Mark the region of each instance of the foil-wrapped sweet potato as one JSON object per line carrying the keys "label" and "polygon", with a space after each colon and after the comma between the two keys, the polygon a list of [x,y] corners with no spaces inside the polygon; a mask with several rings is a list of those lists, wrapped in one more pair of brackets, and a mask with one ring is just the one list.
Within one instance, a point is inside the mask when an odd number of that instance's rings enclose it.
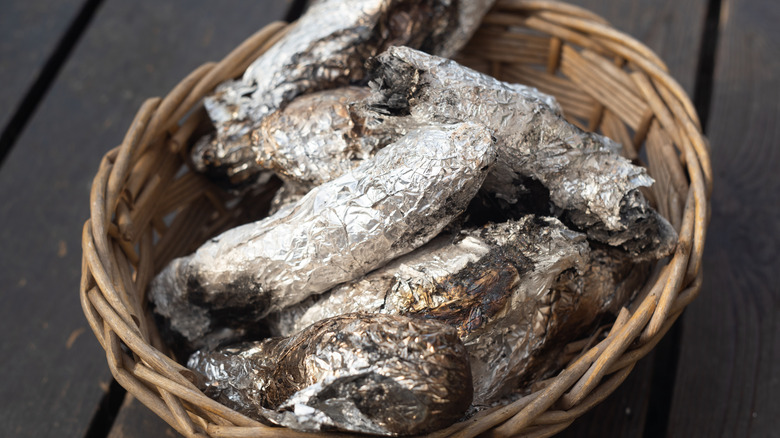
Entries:
{"label": "foil-wrapped sweet potato", "polygon": [[455,422],[464,415],[472,400],[471,372],[467,353],[454,328],[443,323],[390,315],[348,314],[322,320],[287,338],[274,338],[222,348],[215,351],[199,351],[191,356],[187,366],[203,375],[205,393],[248,416],[300,430],[313,431],[333,429],[384,435],[411,435],[437,430]]}
{"label": "foil-wrapped sweet potato", "polygon": [[263,148],[262,137],[251,135],[266,116],[283,107],[295,97],[306,93],[349,85],[363,80],[365,76],[365,61],[392,45],[406,45],[447,57],[451,56],[468,41],[494,0],[322,0],[312,3],[308,9],[276,44],[252,63],[240,79],[223,83],[205,99],[205,106],[216,128],[214,134],[203,138],[191,152],[195,167],[232,188],[254,184],[262,168],[255,165],[253,148]]}
{"label": "foil-wrapped sweet potato", "polygon": [[636,257],[658,259],[671,253],[676,243],[677,233],[664,218],[651,208],[639,189],[653,184],[645,169],[634,165],[617,153],[620,146],[606,137],[586,132],[567,122],[542,94],[530,88],[505,83],[460,65],[451,60],[431,55],[405,47],[392,47],[376,57],[371,70],[374,94],[357,110],[373,130],[386,125],[417,126],[427,123],[478,121],[488,127],[496,138],[498,155],[495,167],[486,180],[484,190],[510,202],[520,202],[514,180],[528,178],[541,182],[549,192],[551,202],[561,211],[560,216],[593,239],[614,246],[620,246]]}

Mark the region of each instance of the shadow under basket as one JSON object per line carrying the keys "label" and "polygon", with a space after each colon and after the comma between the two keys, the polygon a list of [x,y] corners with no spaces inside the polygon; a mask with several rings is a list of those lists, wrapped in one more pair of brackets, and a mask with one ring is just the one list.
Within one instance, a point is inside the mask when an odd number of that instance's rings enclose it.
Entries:
{"label": "shadow under basket", "polygon": [[[550,437],[615,391],[637,362],[654,347],[700,290],[702,282],[701,259],[708,217],[712,178],[708,146],[690,99],[653,52],[634,39],[613,29],[604,19],[578,7],[550,1],[500,1],[484,19],[477,34],[457,59],[462,63],[506,81],[528,84],[556,97],[570,121],[587,130],[600,132],[623,144],[625,156],[646,166],[656,183],[644,193],[655,207],[680,233],[676,252],[658,265],[629,308],[625,308],[602,336],[573,342],[563,350],[571,357],[566,368],[554,378],[534,383],[528,395],[508,405],[482,411],[471,418],[432,435],[470,437],[489,431],[495,436]],[[198,390],[193,374],[173,359],[158,333],[145,296],[149,281],[172,259],[192,252],[207,239],[231,227],[262,217],[277,186],[273,182],[237,199],[186,166],[186,153],[208,122],[201,99],[222,81],[240,76],[249,64],[283,35],[289,25],[276,22],[254,34],[219,63],[205,63],[180,82],[165,98],[149,98],[141,107],[122,144],[104,156],[91,190],[91,215],[83,230],[83,264],[80,294],[83,310],[95,335],[106,352],[108,365],[117,382],[184,436],[227,437],[266,436],[317,436],[263,425],[213,401]]]}

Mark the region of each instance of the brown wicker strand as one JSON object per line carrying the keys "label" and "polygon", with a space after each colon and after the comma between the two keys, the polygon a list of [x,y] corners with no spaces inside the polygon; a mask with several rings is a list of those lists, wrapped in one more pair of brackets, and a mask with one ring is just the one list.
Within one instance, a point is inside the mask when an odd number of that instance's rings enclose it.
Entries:
{"label": "brown wicker strand", "polygon": [[[701,133],[701,128],[688,117],[685,108],[677,96],[673,95],[671,90],[663,86],[658,86],[663,82],[656,78],[652,78],[658,92],[663,97],[664,101],[677,120],[682,132],[681,141],[690,141],[695,151],[697,160],[702,169],[707,192],[706,193],[707,197],[711,196],[713,182],[712,181],[712,169],[709,152],[709,147],[704,137]],[[687,160],[687,156],[684,153],[682,159]]]}
{"label": "brown wicker strand", "polygon": [[[197,389],[192,382],[184,377],[185,376],[178,371],[183,370],[188,371],[176,362],[147,345],[142,338],[123,321],[114,311],[106,300],[93,288],[88,295],[89,301],[101,315],[105,326],[104,333],[108,331],[118,336],[124,344],[140,357],[143,362],[149,364],[159,372],[164,373],[169,378],[175,379],[178,383],[183,385],[192,389]],[[204,400],[208,398],[201,394]]]}
{"label": "brown wicker strand", "polygon": [[[208,432],[213,438],[273,438],[312,438],[312,433],[301,432],[285,429],[265,426],[253,427],[237,427],[213,425],[209,425]],[[319,433],[314,436],[326,438],[355,438],[356,435],[352,434],[326,433]]]}
{"label": "brown wicker strand", "polygon": [[[99,169],[93,181],[90,197],[90,203],[91,223],[95,224],[100,227],[101,231],[109,226],[110,218],[105,209],[105,197],[106,183],[111,167],[111,163],[118,152],[118,148],[114,148],[105,155],[101,161]],[[107,234],[102,232],[94,235],[95,244],[97,256],[102,263],[107,265],[109,263]],[[92,235],[89,239],[92,240]]]}
{"label": "brown wicker strand", "polygon": [[677,247],[673,258],[670,264],[670,279],[666,284],[660,296],[658,305],[655,312],[644,331],[640,337],[639,342],[644,343],[656,336],[662,324],[667,317],[673,302],[681,288],[684,276],[683,272],[686,270],[689,259],[691,241],[693,233],[693,222],[694,210],[690,202],[693,197],[693,190],[691,190],[689,198],[689,203],[684,216]]}
{"label": "brown wicker strand", "polygon": [[140,141],[156,108],[157,108],[160,102],[160,98],[150,98],[143,103],[140,110],[132,124],[121,145],[116,160],[113,164],[108,180],[106,192],[106,211],[113,211],[117,201],[122,192],[122,187],[125,182],[130,170],[130,158]]}
{"label": "brown wicker strand", "polygon": [[[96,283],[100,291],[105,294],[105,298],[117,312],[118,317],[122,319],[128,326],[129,330],[138,331],[137,327],[125,304],[114,286],[113,281],[109,275],[102,269],[104,265],[108,265],[109,269],[112,269],[112,264],[100,261],[95,253],[96,249],[91,235],[85,235],[82,244],[85,249],[85,260],[90,271],[90,274]],[[107,253],[106,257],[110,257]],[[101,316],[106,316],[101,313]]]}
{"label": "brown wicker strand", "polygon": [[571,4],[546,0],[500,0],[496,5],[494,10],[506,10],[513,11],[520,10],[528,12],[533,11],[551,11],[566,15],[585,19],[606,25],[609,25],[605,19],[590,11],[584,8]]}
{"label": "brown wicker strand", "polygon": [[625,379],[636,364],[632,362],[623,367],[610,372],[611,376],[601,385],[597,389],[593,391],[575,407],[568,410],[550,410],[540,415],[534,420],[533,424],[536,425],[556,424],[568,421],[572,421],[602,401],[616,389]]}
{"label": "brown wicker strand", "polygon": [[234,424],[249,427],[270,427],[261,425],[257,421],[250,419],[208,398],[205,398],[201,392],[185,386],[164,377],[150,368],[141,364],[137,364],[132,368],[132,373],[138,378],[165,390],[192,403],[197,404],[207,411],[217,414]]}
{"label": "brown wicker strand", "polygon": [[[102,317],[96,311],[88,300],[88,293],[97,287],[91,274],[85,257],[82,260],[82,271],[80,285],[80,291],[79,295],[81,307],[86,317],[87,321],[101,346],[105,351],[106,347],[106,343],[102,335]],[[87,222],[83,228],[83,236],[87,235]]]}
{"label": "brown wicker strand", "polygon": [[642,303],[623,328],[617,332],[602,354],[596,359],[585,374],[579,380],[570,391],[562,396],[560,402],[562,407],[569,409],[579,403],[601,380],[609,368],[630,345],[650,318],[656,307],[657,300],[655,295],[649,295]]}
{"label": "brown wicker strand", "polygon": [[[171,117],[181,106],[182,102],[190,95],[190,91],[201,81],[206,74],[213,70],[215,63],[206,63],[197,68],[172,89],[170,93],[163,99],[150,121],[148,129],[144,132],[144,136],[141,141],[142,145],[147,146],[151,144],[151,140],[159,136],[163,130],[168,130],[172,128],[170,125],[166,126],[165,122],[173,120]],[[136,155],[141,155],[147,150],[144,148],[140,148],[136,151]]]}
{"label": "brown wicker strand", "polygon": [[539,17],[562,26],[587,34],[593,38],[601,38],[615,42],[631,50],[635,51],[638,55],[657,66],[665,72],[669,72],[663,61],[651,50],[635,39],[604,24],[569,15],[560,14],[549,11],[539,11]]}

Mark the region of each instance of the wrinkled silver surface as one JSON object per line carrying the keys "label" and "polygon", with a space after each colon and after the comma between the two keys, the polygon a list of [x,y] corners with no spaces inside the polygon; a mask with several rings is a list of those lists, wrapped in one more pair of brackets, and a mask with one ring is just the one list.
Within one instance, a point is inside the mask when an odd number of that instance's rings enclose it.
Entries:
{"label": "wrinkled silver surface", "polygon": [[547,337],[543,346],[530,360],[520,384],[524,386],[553,376],[568,364],[571,356],[562,353],[567,344],[573,341],[586,339],[592,336],[597,327],[613,320],[623,306],[628,306],[629,302],[647,281],[652,262],[639,262],[623,250],[590,241],[591,249],[586,271],[580,272],[566,271],[559,277],[553,287],[553,295],[557,297],[551,305],[551,318],[548,324]]}
{"label": "wrinkled silver surface", "polygon": [[395,139],[376,135],[366,135],[360,131],[359,120],[352,120],[348,106],[367,97],[371,93],[367,87],[342,87],[335,89],[316,92],[295,98],[285,107],[264,118],[259,129],[252,131],[252,142],[256,156],[256,163],[261,167],[272,170],[284,179],[309,188],[334,179],[355,167],[363,160],[371,157],[381,147],[385,146]]}
{"label": "wrinkled silver surface", "polygon": [[650,208],[638,189],[654,183],[643,168],[633,165],[615,152],[621,147],[607,138],[593,133],[586,133],[563,119],[557,106],[534,89],[507,84],[462,66],[453,61],[433,56],[405,47],[392,47],[378,56],[372,69],[374,94],[363,107],[356,110],[369,120],[372,112],[379,113],[369,125],[417,125],[428,122],[478,121],[490,128],[497,140],[498,156],[496,165],[486,181],[484,189],[511,203],[522,202],[513,186],[518,177],[529,177],[539,181],[549,190],[551,200],[567,220],[588,233],[589,237],[616,246],[622,246],[637,256],[643,252],[657,259],[671,252],[676,241],[676,234],[667,221]]}
{"label": "wrinkled silver surface", "polygon": [[[316,321],[343,313],[356,311],[411,315],[442,321],[455,327],[469,352],[474,382],[474,400],[476,404],[486,403],[515,389],[537,354],[553,340],[546,337],[553,318],[565,316],[552,314],[551,306],[562,298],[553,292],[553,286],[563,271],[572,270],[575,277],[586,271],[589,251],[585,235],[567,229],[558,219],[527,216],[519,220],[490,225],[452,237],[443,236],[407,255],[364,277],[336,287],[327,293],[307,300],[270,317],[269,321],[272,332],[283,334],[295,333]],[[583,294],[580,288],[567,291],[569,301],[576,301],[574,294]]]}
{"label": "wrinkled silver surface", "polygon": [[311,5],[284,37],[249,66],[241,79],[226,82],[217,87],[216,91],[205,99],[205,106],[216,128],[215,134],[200,141],[193,150],[192,159],[197,169],[219,175],[232,184],[250,183],[258,170],[254,165],[250,145],[263,146],[252,142],[251,133],[265,117],[300,94],[341,86],[363,79],[365,75],[364,62],[391,45],[406,45],[444,56],[452,56],[469,38],[494,0],[323,0]]}
{"label": "wrinkled silver surface", "polygon": [[153,280],[149,294],[157,313],[169,319],[171,328],[190,340],[200,337],[217,325],[238,326],[258,320],[269,313],[297,303],[311,295],[321,293],[340,283],[358,277],[424,244],[436,235],[456,216],[462,212],[481,185],[495,158],[495,148],[489,132],[479,124],[464,124],[433,126],[413,131],[341,177],[313,189],[295,204],[261,221],[234,228],[208,241],[193,254],[173,261]]}
{"label": "wrinkled silver surface", "polygon": [[[622,307],[626,305],[647,280],[652,263],[639,261],[622,250],[591,242],[591,251],[585,271],[576,275],[571,271],[560,277],[556,283],[557,289],[572,291],[571,295],[579,298],[574,302],[557,301],[556,314],[565,315],[565,321],[557,325],[556,330],[562,332],[580,330],[580,332],[562,335],[563,340],[575,339],[571,336],[582,336],[584,327],[588,327],[602,315],[610,314],[616,316]],[[587,328],[583,333],[588,333]]]}
{"label": "wrinkled silver surface", "polygon": [[[400,313],[393,305],[386,306],[387,297],[394,288],[406,288],[431,287],[437,283],[437,279],[446,277],[462,270],[470,263],[475,263],[490,252],[491,247],[481,239],[469,235],[457,236],[442,235],[416,250],[389,263],[383,267],[365,276],[338,286],[324,294],[310,297],[300,303],[270,315],[265,321],[274,336],[289,336],[320,320],[346,313],[361,311],[365,312]],[[431,297],[438,305],[442,304],[443,295]]]}
{"label": "wrinkled silver surface", "polygon": [[264,118],[257,129],[252,130],[250,136],[252,148],[241,150],[253,161],[244,167],[248,172],[259,172],[270,169],[286,181],[285,188],[274,203],[274,210],[296,196],[300,197],[313,187],[336,178],[375,154],[377,150],[398,139],[413,127],[405,127],[399,132],[393,125],[390,132],[379,130],[369,131],[358,116],[350,112],[349,107],[371,95],[368,87],[347,86],[329,90],[318,91],[296,97],[287,105]]}
{"label": "wrinkled silver surface", "polygon": [[398,316],[351,314],[323,320],[290,338],[272,338],[257,342],[242,344],[212,352],[195,352],[187,366],[205,376],[204,392],[213,398],[249,416],[303,431],[338,430],[385,435],[406,435],[423,433],[445,427],[461,418],[471,402],[472,392],[468,355],[454,328],[442,323]]}

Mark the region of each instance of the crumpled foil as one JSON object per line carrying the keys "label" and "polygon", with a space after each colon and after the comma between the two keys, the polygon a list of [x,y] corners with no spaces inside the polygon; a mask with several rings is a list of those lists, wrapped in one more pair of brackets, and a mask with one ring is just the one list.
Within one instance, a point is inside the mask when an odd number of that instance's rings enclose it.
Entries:
{"label": "crumpled foil", "polygon": [[359,279],[340,285],[326,293],[307,300],[270,316],[267,321],[273,334],[288,335],[298,332],[314,322],[344,313],[356,311],[406,315],[441,321],[455,327],[469,352],[474,382],[474,404],[487,403],[516,389],[536,355],[549,343],[556,341],[547,337],[554,322],[566,314],[554,315],[550,307],[562,299],[575,303],[583,292],[582,287],[566,289],[566,299],[553,286],[565,271],[567,281],[572,282],[588,269],[589,250],[585,235],[569,230],[557,219],[529,215],[519,220],[490,225],[451,236],[443,235],[424,246]]}
{"label": "crumpled foil", "polygon": [[638,261],[623,250],[590,241],[591,250],[585,271],[578,274],[571,271],[564,273],[556,282],[555,287],[562,296],[577,297],[575,301],[559,299],[553,308],[555,313],[566,316],[556,325],[555,336],[565,343],[585,333],[589,333],[595,321],[606,315],[616,316],[622,308],[629,303],[633,296],[646,282],[651,270],[652,262],[646,261]]}
{"label": "crumpled foil", "polygon": [[349,107],[369,96],[371,90],[367,87],[348,86],[298,96],[287,105],[264,118],[259,127],[251,132],[253,148],[246,150],[254,153],[254,163],[247,169],[259,173],[265,170],[272,170],[286,182],[275,195],[270,210],[271,214],[303,197],[311,188],[340,176],[408,132],[410,127],[404,127],[403,132],[391,131],[368,131],[360,118],[351,113]]}
{"label": "crumpled foil", "polygon": [[360,129],[360,120],[353,120],[349,111],[349,104],[365,99],[370,93],[369,87],[342,87],[335,89],[316,92],[300,96],[292,100],[288,105],[264,118],[259,129],[252,132],[256,164],[261,167],[272,170],[285,180],[310,188],[331,180],[356,167],[361,161],[371,157],[378,150],[401,136],[365,135]]}
{"label": "crumpled foil", "polygon": [[551,315],[545,340],[529,359],[518,384],[523,387],[550,377],[566,366],[571,357],[563,353],[564,348],[572,341],[584,339],[593,335],[596,328],[613,320],[622,308],[627,305],[634,296],[646,282],[651,271],[652,261],[638,261],[623,250],[590,241],[591,249],[585,272],[578,273],[571,270],[563,272],[554,284],[551,293],[555,298],[550,308]]}
{"label": "crumpled foil", "polygon": [[269,313],[297,303],[311,295],[323,292],[340,283],[362,275],[426,243],[442,230],[455,216],[462,213],[483,182],[495,158],[493,139],[483,126],[472,123],[431,126],[411,132],[343,176],[315,188],[295,204],[261,221],[237,227],[211,239],[191,255],[173,260],[151,283],[149,298],[155,305],[155,311],[169,320],[171,329],[192,341],[220,326],[237,327],[255,322]]}
{"label": "crumpled foil", "polygon": [[339,430],[384,435],[407,435],[423,433],[446,427],[461,418],[471,403],[472,393],[470,369],[467,353],[454,328],[440,322],[385,315],[350,314],[323,320],[288,338],[271,338],[212,351],[199,351],[191,356],[187,366],[205,376],[204,390],[210,397],[249,416],[302,431]]}
{"label": "crumpled foil", "polygon": [[[369,126],[390,124],[415,126],[429,122],[477,121],[486,125],[497,139],[498,156],[496,165],[486,181],[484,189],[510,203],[522,202],[513,182],[528,177],[540,182],[548,189],[550,198],[567,222],[588,233],[590,238],[615,246],[620,246],[636,256],[657,259],[673,252],[677,236],[671,225],[648,205],[638,188],[649,186],[654,182],[642,167],[635,166],[618,154],[620,146],[606,137],[582,131],[562,118],[557,107],[550,100],[533,89],[507,84],[448,60],[405,47],[392,47],[374,59],[371,71],[374,95],[356,110]],[[371,122],[371,113],[377,114]]]}
{"label": "crumpled foil", "polygon": [[252,160],[251,146],[262,146],[252,142],[251,133],[265,117],[299,94],[341,86],[364,79],[364,61],[392,45],[406,45],[444,56],[451,56],[471,37],[493,0],[323,0],[313,4],[277,43],[250,65],[241,79],[222,83],[205,101],[205,106],[216,128],[216,133],[201,140],[192,151],[194,167],[234,186],[251,184],[259,169]]}

